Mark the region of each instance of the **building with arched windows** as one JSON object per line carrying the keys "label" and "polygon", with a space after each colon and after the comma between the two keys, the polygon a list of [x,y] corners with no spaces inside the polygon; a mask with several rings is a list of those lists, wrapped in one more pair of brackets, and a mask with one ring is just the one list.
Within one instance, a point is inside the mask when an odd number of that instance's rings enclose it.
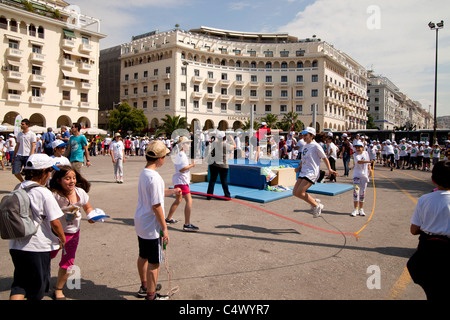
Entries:
{"label": "building with arched windows", "polygon": [[30,120],[32,125],[56,128],[62,125],[70,126],[74,122],[80,122],[83,127],[97,127],[98,113],[99,39],[106,37],[99,32],[99,20],[81,14],[80,9],[60,0],[41,1],[37,0],[27,1],[1,0],[0,5],[0,53],[4,57],[1,61],[0,90],[0,124],[5,123],[13,124],[15,117],[19,115]]}
{"label": "building with arched windows", "polygon": [[315,38],[300,40],[285,33],[260,33],[238,32],[202,27],[188,31],[176,29],[165,32],[156,31],[134,37],[132,41],[121,45],[120,61],[121,65],[120,86],[120,100],[125,101],[133,107],[143,109],[148,118],[150,127],[155,128],[166,114],[183,116],[187,113],[188,122],[191,126],[196,122],[201,129],[218,128],[223,130],[240,128],[250,117],[250,111],[253,107],[256,121],[270,113],[279,116],[279,121],[287,112],[295,112],[306,127],[312,125],[312,109],[316,106],[316,125],[318,130],[328,129],[339,130],[365,128],[367,119],[367,70],[353,59],[326,42]]}

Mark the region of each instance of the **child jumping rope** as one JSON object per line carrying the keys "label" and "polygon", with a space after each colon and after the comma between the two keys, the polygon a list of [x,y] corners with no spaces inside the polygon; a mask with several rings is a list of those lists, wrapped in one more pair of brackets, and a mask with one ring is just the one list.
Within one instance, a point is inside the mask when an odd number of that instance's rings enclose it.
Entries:
{"label": "child jumping rope", "polygon": [[191,141],[193,141],[183,136],[179,138],[178,145],[179,151],[173,158],[176,171],[172,178],[172,182],[175,188],[178,188],[182,190],[182,194],[176,195],[176,199],[170,208],[168,216],[166,219],[166,223],[172,224],[179,221],[173,219],[173,215],[184,197],[186,202],[184,211],[185,221],[183,228],[184,231],[188,231],[195,232],[199,230],[199,228],[191,224],[190,219],[192,207],[192,199],[189,187],[190,179],[190,169],[196,166],[193,161],[190,165],[187,154],[189,154]]}

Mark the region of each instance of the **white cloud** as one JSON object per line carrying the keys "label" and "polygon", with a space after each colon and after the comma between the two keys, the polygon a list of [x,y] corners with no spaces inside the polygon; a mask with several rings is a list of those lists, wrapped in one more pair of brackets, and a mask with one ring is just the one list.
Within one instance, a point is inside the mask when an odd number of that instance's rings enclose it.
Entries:
{"label": "white cloud", "polygon": [[[314,33],[318,37],[345,52],[366,68],[373,66],[375,72],[380,73],[388,77],[405,93],[412,99],[432,103],[434,96],[434,66],[435,44],[434,32],[430,31],[427,25],[430,20],[436,22],[442,20],[450,22],[450,2],[443,0],[437,0],[432,2],[420,0],[318,0],[296,15],[295,19],[279,29],[302,38],[311,37]],[[450,90],[448,82],[450,71],[450,32],[444,28],[439,34],[439,96],[438,115],[450,114]],[[428,103],[423,106],[428,110]]]}

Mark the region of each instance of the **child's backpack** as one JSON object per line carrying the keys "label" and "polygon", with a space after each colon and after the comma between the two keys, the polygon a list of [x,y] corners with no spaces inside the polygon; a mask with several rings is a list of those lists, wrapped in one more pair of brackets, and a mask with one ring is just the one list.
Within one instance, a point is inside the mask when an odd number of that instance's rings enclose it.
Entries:
{"label": "child's backpack", "polygon": [[27,193],[29,190],[35,187],[39,187],[41,185],[37,184],[32,184],[24,188],[18,188],[3,197],[0,203],[0,231],[2,239],[16,239],[26,237],[35,234],[42,221],[42,219],[37,227],[35,224],[30,204],[30,199]]}

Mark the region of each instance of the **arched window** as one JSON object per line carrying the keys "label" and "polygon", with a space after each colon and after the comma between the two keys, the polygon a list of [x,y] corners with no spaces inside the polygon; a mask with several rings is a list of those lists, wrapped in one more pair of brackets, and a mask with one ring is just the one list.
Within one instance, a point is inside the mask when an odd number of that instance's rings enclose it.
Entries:
{"label": "arched window", "polygon": [[271,62],[267,62],[265,66],[266,69],[271,69],[272,67],[272,63]]}
{"label": "arched window", "polygon": [[39,26],[37,30],[37,33],[39,38],[44,39],[44,28],[41,26]]}
{"label": "arched window", "polygon": [[304,62],[301,61],[297,62],[297,68],[303,68],[304,66],[303,67],[303,63]]}

